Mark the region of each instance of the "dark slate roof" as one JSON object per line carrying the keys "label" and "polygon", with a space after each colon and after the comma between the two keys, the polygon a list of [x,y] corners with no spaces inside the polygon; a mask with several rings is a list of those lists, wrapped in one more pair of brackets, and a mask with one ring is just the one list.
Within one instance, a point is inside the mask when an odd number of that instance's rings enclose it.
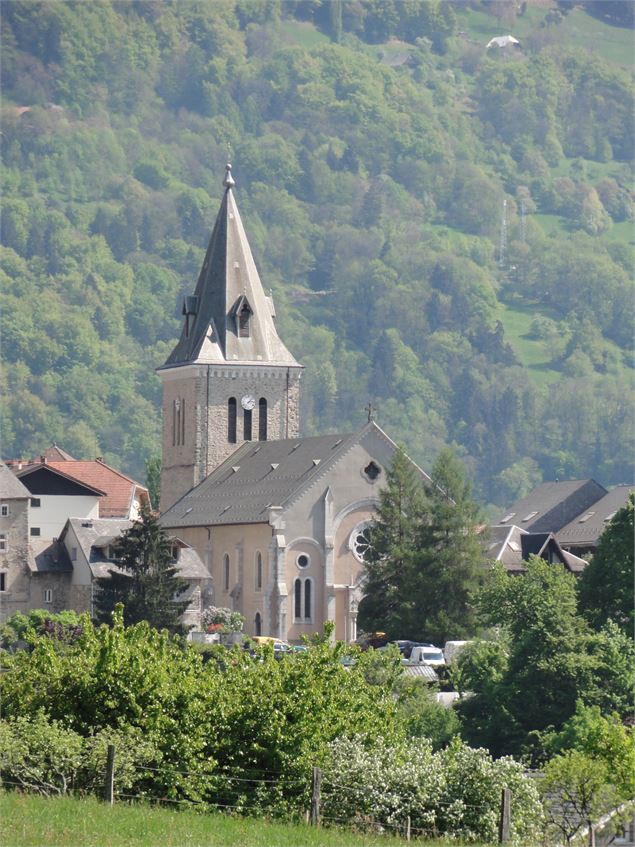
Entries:
{"label": "dark slate roof", "polygon": [[57,541],[42,540],[33,542],[29,545],[29,568],[31,572],[35,574],[44,573],[68,573],[72,572],[72,564],[64,545]]}
{"label": "dark slate roof", "polygon": [[324,471],[325,467],[330,466],[358,439],[359,433],[257,442],[246,442],[204,480],[162,515],[161,522],[165,527],[174,528],[190,526],[268,522],[270,507],[282,507],[299,488]]}
{"label": "dark slate roof", "polygon": [[[87,494],[102,497],[106,495],[104,491],[86,482],[79,480],[74,476],[47,463],[29,464],[16,472],[16,475],[22,480],[32,494],[58,494],[83,496]],[[64,466],[74,464],[65,461],[59,464]]]}
{"label": "dark slate roof", "polygon": [[16,478],[14,474],[4,463],[0,461],[0,498],[7,499],[30,499],[31,493],[21,481]]}
{"label": "dark slate roof", "polygon": [[556,536],[561,544],[567,546],[595,546],[611,519],[619,509],[626,505],[629,493],[635,490],[635,485],[619,485],[612,489],[603,497],[591,505],[559,531]]}
{"label": "dark slate roof", "polygon": [[497,523],[511,525],[512,523],[532,532],[557,532],[607,494],[606,489],[593,479],[582,480],[555,482],[547,482],[540,485],[528,495],[506,510]]}
{"label": "dark slate roof", "polygon": [[[266,297],[248,242],[232,190],[234,182],[229,171],[225,180],[226,188],[193,296],[186,297],[183,306],[184,321],[181,337],[162,368],[168,368],[190,363],[257,363],[301,367],[279,338],[274,324],[271,297]],[[236,319],[237,308],[246,301],[251,311],[249,337],[238,337]]]}

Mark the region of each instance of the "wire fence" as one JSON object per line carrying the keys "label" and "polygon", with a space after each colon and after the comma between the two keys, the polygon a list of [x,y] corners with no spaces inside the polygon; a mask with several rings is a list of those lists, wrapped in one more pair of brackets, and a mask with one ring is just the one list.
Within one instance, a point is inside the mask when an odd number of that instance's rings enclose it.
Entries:
{"label": "wire fence", "polygon": [[[232,768],[214,763],[206,763],[210,768],[191,770],[127,759],[125,763],[126,775],[118,777],[126,784],[122,789],[115,786],[116,756],[111,744],[102,780],[92,777],[92,788],[81,788],[61,777],[59,786],[54,784],[54,773],[46,779],[37,774],[26,774],[22,779],[13,779],[0,769],[0,785],[41,794],[71,794],[81,797],[102,793],[107,802],[149,802],[155,804],[252,816],[268,816],[381,833],[392,833],[403,837],[424,839],[447,835],[448,814],[460,831],[462,815],[472,821],[481,816],[497,816],[498,843],[506,843],[510,837],[514,798],[504,789],[500,797],[486,797],[479,803],[460,798],[444,799],[439,797],[422,800],[414,821],[409,815],[399,817],[398,802],[392,812],[389,807],[379,818],[363,804],[357,810],[350,805],[346,815],[334,813],[338,805],[332,801],[339,792],[350,804],[363,788],[358,781],[333,780],[316,768],[299,772],[261,768]],[[544,775],[539,771],[527,771],[527,775],[538,781]],[[423,826],[421,820],[428,817],[434,822]],[[555,802],[550,813],[557,814]],[[147,788],[141,786],[147,777]]]}

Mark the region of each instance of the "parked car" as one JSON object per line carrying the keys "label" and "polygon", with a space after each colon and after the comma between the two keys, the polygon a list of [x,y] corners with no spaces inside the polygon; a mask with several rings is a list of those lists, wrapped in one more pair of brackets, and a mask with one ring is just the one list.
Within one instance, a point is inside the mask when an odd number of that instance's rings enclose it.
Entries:
{"label": "parked car", "polygon": [[411,655],[413,648],[421,646],[430,647],[434,646],[431,643],[408,640],[398,640],[389,643],[397,646],[404,659],[409,659]]}
{"label": "parked car", "polygon": [[419,664],[429,665],[433,667],[438,666],[445,666],[445,661],[443,652],[440,648],[433,645],[422,645],[413,647],[409,658],[403,662],[410,665]]}

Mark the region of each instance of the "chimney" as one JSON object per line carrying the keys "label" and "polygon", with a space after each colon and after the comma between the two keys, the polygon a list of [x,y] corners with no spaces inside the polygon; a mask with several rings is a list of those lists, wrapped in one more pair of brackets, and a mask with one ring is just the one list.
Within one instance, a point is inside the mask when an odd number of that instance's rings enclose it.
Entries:
{"label": "chimney", "polygon": [[40,459],[41,464],[47,464],[47,459],[43,454],[42,456],[41,454]]}

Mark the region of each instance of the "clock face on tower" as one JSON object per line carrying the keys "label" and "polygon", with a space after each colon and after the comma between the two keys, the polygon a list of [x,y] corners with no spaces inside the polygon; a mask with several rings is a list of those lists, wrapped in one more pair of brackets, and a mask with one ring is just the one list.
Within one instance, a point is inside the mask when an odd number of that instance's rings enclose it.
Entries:
{"label": "clock face on tower", "polygon": [[254,409],[255,405],[256,405],[256,401],[254,396],[249,394],[245,394],[241,399],[241,404],[242,408],[249,411]]}

